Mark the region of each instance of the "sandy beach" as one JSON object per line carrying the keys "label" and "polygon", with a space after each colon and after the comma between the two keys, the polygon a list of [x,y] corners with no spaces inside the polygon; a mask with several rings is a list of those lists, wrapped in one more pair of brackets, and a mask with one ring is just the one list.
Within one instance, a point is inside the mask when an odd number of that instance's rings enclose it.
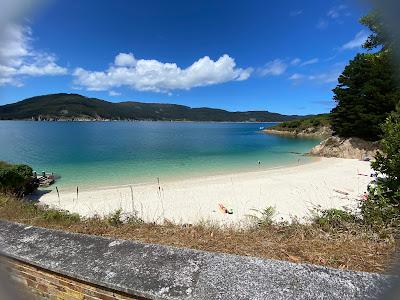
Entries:
{"label": "sandy beach", "polygon": [[[276,213],[275,220],[290,220],[292,216],[302,219],[310,216],[310,211],[316,207],[327,208],[356,207],[358,198],[365,192],[371,178],[360,174],[370,175],[371,171],[370,163],[351,159],[322,158],[314,162],[302,165],[252,172],[198,178],[169,182],[160,181],[160,186],[155,179],[154,184],[111,187],[86,190],[80,190],[77,200],[76,191],[68,191],[60,190],[60,200],[55,191],[42,195],[39,199],[41,203],[54,207],[60,208],[86,216],[100,215],[104,216],[121,208],[125,214],[136,210],[142,219],[152,222],[161,222],[166,219],[180,223],[194,223],[202,221],[207,221],[223,224],[245,224],[249,214],[257,214],[253,210],[259,210],[269,206],[275,207]],[[234,214],[223,214],[219,208],[219,204],[223,204],[227,208],[232,210]]]}

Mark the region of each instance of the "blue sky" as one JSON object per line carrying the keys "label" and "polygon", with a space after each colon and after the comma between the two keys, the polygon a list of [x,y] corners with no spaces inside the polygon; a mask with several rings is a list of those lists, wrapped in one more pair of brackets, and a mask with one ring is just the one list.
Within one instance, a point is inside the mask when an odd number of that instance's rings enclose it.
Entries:
{"label": "blue sky", "polygon": [[[363,50],[359,47],[369,33],[357,20],[368,11],[368,7],[362,7],[355,1],[318,0],[296,1],[283,0],[279,1],[154,0],[128,1],[63,0],[59,1],[48,1],[33,11],[25,9],[21,18],[4,17],[0,37],[0,105],[37,95],[62,92],[75,93],[116,102],[130,100],[149,102],[177,103],[195,107],[207,106],[235,110],[266,110],[288,114],[305,114],[327,112],[334,106],[331,89],[337,84],[336,79],[348,61],[358,52]],[[3,0],[11,6],[19,1]]]}

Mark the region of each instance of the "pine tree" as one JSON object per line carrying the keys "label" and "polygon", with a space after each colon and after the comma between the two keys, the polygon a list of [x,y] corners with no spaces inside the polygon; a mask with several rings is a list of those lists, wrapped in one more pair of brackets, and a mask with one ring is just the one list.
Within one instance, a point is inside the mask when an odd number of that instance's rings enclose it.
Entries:
{"label": "pine tree", "polygon": [[363,46],[367,50],[380,49],[375,53],[369,53],[357,54],[355,58],[350,61],[339,78],[337,87],[333,89],[334,95],[334,99],[338,104],[331,112],[332,128],[335,134],[344,137],[358,137],[367,140],[380,140],[382,131],[380,126],[394,109],[400,98],[400,91],[396,74],[396,69],[392,53],[392,44],[384,32],[385,25],[380,17],[378,12],[375,11],[362,18],[360,22],[368,27],[372,32]]}
{"label": "pine tree", "polygon": [[356,56],[343,71],[338,80],[339,84],[334,90],[334,100],[338,103],[332,111],[331,118],[333,131],[338,135],[344,137],[358,137],[367,140],[379,140],[381,136],[381,125],[387,117],[395,108],[396,104],[400,98],[400,93],[395,76],[393,64],[386,50],[375,54],[370,53],[364,54],[357,54]]}

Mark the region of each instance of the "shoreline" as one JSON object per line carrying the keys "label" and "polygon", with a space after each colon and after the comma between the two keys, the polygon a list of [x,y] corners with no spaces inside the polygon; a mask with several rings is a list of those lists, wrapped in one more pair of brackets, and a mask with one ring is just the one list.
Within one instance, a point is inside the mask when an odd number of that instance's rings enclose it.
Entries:
{"label": "shoreline", "polygon": [[[257,214],[254,210],[261,210],[269,206],[275,207],[276,213],[275,220],[290,221],[292,217],[303,219],[311,216],[310,210],[317,207],[324,208],[340,208],[344,206],[355,208],[359,197],[365,190],[371,178],[357,174],[369,175],[371,171],[369,163],[356,160],[332,158],[319,158],[318,160],[295,166],[286,166],[265,170],[200,177],[168,182],[148,183],[133,185],[120,185],[80,190],[77,198],[76,191],[68,191],[60,189],[60,200],[54,190],[39,197],[40,203],[74,212],[86,217],[97,215],[105,216],[119,209],[128,214],[134,211],[146,222],[162,222],[166,220],[182,224],[192,224],[202,222],[209,222],[224,225],[244,225],[249,219],[245,216]],[[232,210],[234,214],[223,214],[219,209],[219,203]]]}
{"label": "shoreline", "polygon": [[[275,166],[273,165],[261,168],[254,167],[253,169],[247,168],[239,169],[234,171],[230,170],[221,171],[217,173],[210,171],[206,171],[203,173],[192,173],[185,179],[186,175],[181,174],[174,176],[169,175],[148,177],[142,182],[131,183],[125,182],[127,183],[105,185],[100,183],[93,183],[78,185],[80,191],[84,191],[103,190],[127,187],[144,186],[154,184],[156,183],[158,178],[162,184],[169,183],[193,181],[204,179],[216,179],[227,176],[232,177],[243,175],[247,175],[274,170],[296,167],[308,164],[313,164],[322,159],[318,156],[311,156],[307,153],[294,153],[300,158],[304,158],[296,162],[292,162]],[[56,186],[65,192],[76,192],[76,185],[64,185],[58,186],[57,181],[52,185],[45,188],[41,188],[41,190],[55,190]]]}
{"label": "shoreline", "polygon": [[299,131],[299,132],[287,130],[283,130],[273,129],[266,128],[261,131],[265,134],[268,134],[281,136],[297,138],[306,138],[323,140],[333,135],[330,134],[332,133],[322,132],[324,131],[311,132]]}
{"label": "shoreline", "polygon": [[230,124],[228,123],[249,124],[259,124],[268,123],[279,124],[285,121],[205,121],[197,120],[199,121],[191,120],[140,120],[120,119],[122,120],[114,119],[57,119],[51,120],[46,119],[42,120],[28,119],[0,119],[0,121],[13,121],[36,122],[46,122],[50,123],[57,122],[70,122],[74,123],[95,122],[103,123],[110,122],[128,122],[132,123],[141,122],[149,122],[172,123],[219,123],[223,124],[225,123]]}

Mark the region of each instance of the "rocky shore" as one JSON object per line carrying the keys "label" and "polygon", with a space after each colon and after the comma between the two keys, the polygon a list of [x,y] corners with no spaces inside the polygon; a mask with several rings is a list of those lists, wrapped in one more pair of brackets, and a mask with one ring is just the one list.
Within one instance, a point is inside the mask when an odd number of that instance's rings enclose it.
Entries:
{"label": "rocky shore", "polygon": [[330,127],[328,126],[324,126],[322,127],[310,127],[306,129],[300,131],[296,130],[288,130],[268,129],[268,128],[263,130],[263,132],[270,134],[280,135],[287,136],[299,137],[320,138],[326,138],[331,136],[332,135],[332,131]]}
{"label": "rocky shore", "polygon": [[359,159],[363,160],[368,159],[372,159],[379,150],[379,142],[373,142],[367,141],[357,138],[342,138],[335,136],[331,136],[323,141],[312,149],[309,154],[316,156],[329,157],[346,158]]}
{"label": "rocky shore", "polygon": [[310,127],[301,130],[265,129],[262,131],[268,134],[306,138],[318,138],[323,140],[318,145],[311,149],[311,150],[308,154],[313,156],[342,158],[355,159],[372,159],[379,150],[379,142],[373,142],[367,141],[357,138],[342,138],[337,136],[333,136],[331,128],[328,126]]}

